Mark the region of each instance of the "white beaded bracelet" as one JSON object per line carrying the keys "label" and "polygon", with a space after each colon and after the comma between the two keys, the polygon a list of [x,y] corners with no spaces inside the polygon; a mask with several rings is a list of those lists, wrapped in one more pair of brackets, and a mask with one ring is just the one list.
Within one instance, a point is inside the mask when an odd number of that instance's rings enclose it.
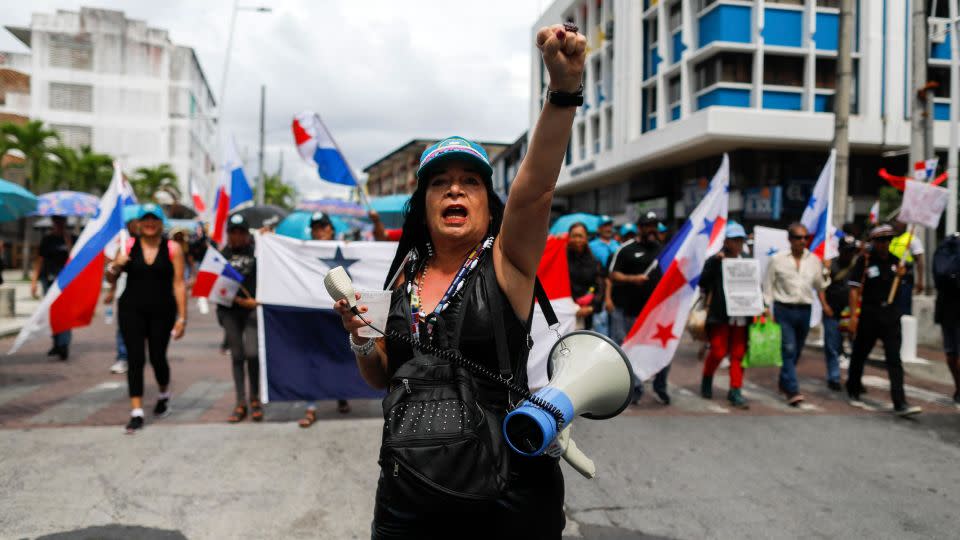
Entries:
{"label": "white beaded bracelet", "polygon": [[363,357],[369,356],[375,347],[375,339],[368,339],[368,341],[362,344],[358,344],[353,340],[353,336],[351,333],[348,337],[349,344],[352,351],[356,356]]}

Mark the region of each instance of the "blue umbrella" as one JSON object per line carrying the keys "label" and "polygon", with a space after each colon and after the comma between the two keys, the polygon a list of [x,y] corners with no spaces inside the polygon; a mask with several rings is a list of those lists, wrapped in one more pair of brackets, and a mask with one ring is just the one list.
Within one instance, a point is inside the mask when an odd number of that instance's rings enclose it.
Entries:
{"label": "blue umbrella", "polygon": [[38,201],[37,197],[18,184],[0,179],[0,221],[9,221],[14,220],[32,213],[37,209]]}
{"label": "blue umbrella", "polygon": [[[275,229],[275,233],[281,235],[303,240],[311,240],[310,220],[313,213],[305,211],[295,211],[282,220]],[[328,215],[336,235],[342,234],[348,232],[350,228],[348,224],[339,217]]]}
{"label": "blue umbrella", "polygon": [[605,220],[609,220],[609,217],[585,213],[574,213],[559,217],[553,224],[550,229],[550,234],[555,235],[563,234],[568,232],[570,227],[575,223],[579,222],[585,225],[589,233],[595,233],[601,222]]}
{"label": "blue umbrella", "polygon": [[71,191],[58,191],[42,194],[38,199],[37,209],[34,215],[47,216],[89,216],[96,213],[100,200],[97,196],[86,193]]}

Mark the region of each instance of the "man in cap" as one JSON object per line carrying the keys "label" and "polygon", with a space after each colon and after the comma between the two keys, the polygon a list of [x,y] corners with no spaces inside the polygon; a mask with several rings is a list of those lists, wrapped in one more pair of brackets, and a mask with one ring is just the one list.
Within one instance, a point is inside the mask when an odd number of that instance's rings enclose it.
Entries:
{"label": "man in cap", "polygon": [[831,280],[824,294],[826,301],[823,307],[824,352],[826,361],[827,379],[827,385],[830,390],[838,392],[842,390],[840,379],[839,357],[843,352],[843,337],[840,331],[840,322],[842,313],[849,305],[850,281],[853,268],[857,261],[856,255],[860,247],[854,236],[846,235],[839,240],[839,253],[837,258],[832,261],[829,271]]}
{"label": "man in cap", "polygon": [[[613,255],[609,267],[609,277],[612,287],[608,288],[608,301],[612,306],[610,325],[610,336],[616,343],[621,344],[653,292],[662,274],[657,264],[657,256],[661,247],[657,230],[658,220],[655,213],[650,212],[638,220],[639,234],[637,238],[626,243]],[[668,365],[654,377],[653,386],[657,401],[665,405],[671,404],[667,388]],[[635,380],[633,399],[635,403],[641,398],[643,391],[642,381]]]}
{"label": "man in cap", "polygon": [[621,244],[614,238],[613,219],[609,216],[603,215],[597,229],[597,236],[588,244],[594,256],[600,263],[602,267],[606,268],[612,255],[620,248]]}
{"label": "man in cap", "polygon": [[[894,412],[902,417],[921,413],[922,408],[907,405],[904,389],[904,376],[900,353],[901,342],[900,311],[896,303],[888,304],[887,300],[892,285],[897,275],[903,276],[906,270],[899,266],[899,259],[890,253],[889,246],[895,235],[894,229],[888,225],[879,225],[870,232],[871,250],[858,260],[851,272],[849,280],[850,288],[849,302],[851,307],[850,330],[855,336],[846,389],[852,405],[862,407],[860,397],[864,390],[861,380],[866,359],[878,338],[883,342]],[[859,314],[855,311],[858,304],[861,308]]]}
{"label": "man in cap", "polygon": [[[314,212],[311,216],[310,220],[311,240],[330,241],[335,240],[335,231],[330,218],[324,212]],[[316,422],[317,418],[316,412],[317,406],[315,401],[308,401],[304,417],[299,422],[299,426],[303,428],[307,428],[311,426]],[[339,399],[337,402],[338,411],[343,414],[349,413],[351,408],[347,400]]]}

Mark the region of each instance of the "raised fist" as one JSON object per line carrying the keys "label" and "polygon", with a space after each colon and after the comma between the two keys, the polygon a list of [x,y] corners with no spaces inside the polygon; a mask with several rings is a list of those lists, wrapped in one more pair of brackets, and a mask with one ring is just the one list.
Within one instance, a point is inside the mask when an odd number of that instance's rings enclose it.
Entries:
{"label": "raised fist", "polygon": [[554,91],[574,93],[581,87],[586,55],[586,38],[582,34],[565,30],[563,25],[553,25],[539,29],[536,38],[536,44],[542,55],[543,60],[550,77],[549,88]]}

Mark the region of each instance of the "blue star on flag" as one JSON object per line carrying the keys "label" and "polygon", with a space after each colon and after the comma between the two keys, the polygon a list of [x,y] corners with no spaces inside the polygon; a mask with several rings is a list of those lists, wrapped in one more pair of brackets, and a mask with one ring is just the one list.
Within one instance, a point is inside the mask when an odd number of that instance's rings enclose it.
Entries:
{"label": "blue star on flag", "polygon": [[715,222],[708,219],[704,217],[704,225],[702,229],[697,234],[703,234],[709,238],[711,236],[713,227]]}
{"label": "blue star on flag", "polygon": [[349,267],[360,259],[351,259],[345,258],[340,247],[338,245],[334,257],[330,258],[320,258],[318,259],[331,269],[341,265],[347,273],[347,274],[352,280],[352,276],[349,272]]}
{"label": "blue star on flag", "polygon": [[768,256],[772,256],[778,252],[778,249],[773,247],[769,248],[766,254]]}

